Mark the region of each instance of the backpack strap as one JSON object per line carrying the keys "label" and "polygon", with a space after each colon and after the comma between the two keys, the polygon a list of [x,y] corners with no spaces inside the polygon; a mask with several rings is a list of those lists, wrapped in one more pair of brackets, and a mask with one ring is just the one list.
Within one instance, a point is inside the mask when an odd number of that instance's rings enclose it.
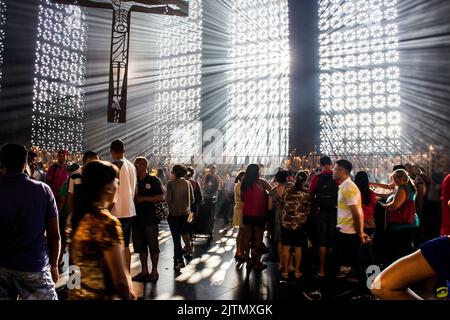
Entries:
{"label": "backpack strap", "polygon": [[322,186],[323,182],[324,184],[324,179],[322,174],[318,174],[317,182],[316,187],[312,196],[312,198],[314,205],[318,205],[319,199],[319,191]]}
{"label": "backpack strap", "polygon": [[191,207],[191,187],[193,190],[193,188],[190,181],[185,180],[187,184],[188,198],[188,205],[190,209]]}

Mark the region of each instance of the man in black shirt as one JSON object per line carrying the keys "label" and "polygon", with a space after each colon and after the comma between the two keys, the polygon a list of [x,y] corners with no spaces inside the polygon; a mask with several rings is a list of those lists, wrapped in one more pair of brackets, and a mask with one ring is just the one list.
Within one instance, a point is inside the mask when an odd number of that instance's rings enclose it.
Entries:
{"label": "man in black shirt", "polygon": [[[164,198],[161,181],[156,177],[152,176],[148,173],[148,162],[146,158],[142,157],[137,157],[134,164],[136,168],[138,177],[137,182],[137,193],[135,197],[136,217],[133,223],[133,231],[132,229],[134,251],[139,253],[142,269],[141,273],[132,278],[133,281],[149,282],[154,282],[158,280],[159,276],[157,269],[160,249],[159,251],[158,235],[159,231],[158,227],[159,221],[156,216],[155,203],[164,201]],[[152,265],[152,270],[150,274],[148,271],[148,266],[147,262],[148,256],[148,250],[150,250]]]}

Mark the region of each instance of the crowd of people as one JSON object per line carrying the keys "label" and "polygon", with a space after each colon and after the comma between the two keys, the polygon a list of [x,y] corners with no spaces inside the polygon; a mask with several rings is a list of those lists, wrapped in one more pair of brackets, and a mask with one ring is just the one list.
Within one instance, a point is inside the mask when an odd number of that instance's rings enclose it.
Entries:
{"label": "crowd of people", "polygon": [[[352,274],[356,278],[361,296],[373,294],[382,298],[418,298],[408,290],[411,283],[438,276],[437,289],[441,289],[450,277],[450,240],[450,175],[435,173],[429,178],[416,164],[395,165],[390,184],[371,183],[368,173],[359,170],[352,179],[353,164],[343,158],[334,162],[327,156],[320,157],[320,171],[312,174],[305,171],[293,172],[280,168],[271,176],[263,175],[263,165],[251,164],[244,170],[220,177],[214,164],[199,175],[193,168],[182,164],[151,171],[146,157],[136,157],[133,163],[125,158],[125,143],[118,138],[110,144],[111,162],[101,160],[97,153],[89,151],[84,154],[82,166],[67,163],[65,151],[59,150],[57,161],[45,170],[35,162],[35,155],[19,145],[7,144],[0,149],[0,243],[0,299],[57,299],[55,284],[64,266],[64,254],[68,252],[70,264],[79,267],[82,275],[80,287],[70,291],[68,299],[136,299],[131,281],[154,282],[159,280],[158,263],[160,250],[158,241],[159,223],[167,218],[173,242],[173,268],[180,273],[193,253],[192,238],[199,227],[212,239],[215,213],[220,212],[225,224],[237,228],[235,260],[258,273],[267,267],[262,255],[271,247],[276,256],[280,282],[307,282],[302,294],[309,300],[327,299],[336,294],[338,278]],[[130,278],[131,242],[141,261],[141,272]],[[377,265],[383,270],[370,287],[367,283],[367,267]],[[151,270],[147,264],[150,252]]]}
{"label": "crowd of people", "polygon": [[[278,261],[282,281],[289,281],[289,270],[298,281],[304,277],[302,270],[308,271],[310,277],[316,278],[315,287],[304,291],[306,299],[315,300],[336,295],[336,279],[348,273],[348,265],[358,281],[361,295],[369,295],[370,285],[367,285],[368,267],[375,265],[383,269],[397,261],[414,254],[417,249],[428,251],[428,263],[442,276],[436,284],[436,297],[442,296],[447,287],[445,280],[450,270],[448,250],[438,252],[433,248],[432,243],[440,243],[441,249],[446,247],[450,223],[449,218],[450,174],[444,180],[444,175],[436,173],[430,179],[419,166],[408,164],[395,166],[391,175],[392,183],[388,185],[370,182],[368,174],[363,171],[358,171],[352,181],[351,173],[353,168],[352,163],[344,159],[337,160],[334,165],[329,157],[324,156],[320,159],[321,171],[308,177],[306,172],[301,171],[293,175],[281,168],[275,175],[268,193],[267,207],[255,210],[259,212],[267,211],[266,217],[267,226],[278,253]],[[245,220],[248,215],[252,215],[252,208],[245,209],[246,202],[250,207],[257,196],[250,194],[240,198],[244,201],[243,217],[245,222],[240,226],[246,233],[255,234],[254,241],[258,241],[253,223]],[[301,267],[302,251],[311,247],[316,257]],[[390,281],[384,281],[380,289],[374,288],[373,293],[382,297],[389,286]],[[236,186],[236,199],[245,188]],[[389,268],[381,276],[381,280],[392,272]],[[240,214],[242,205],[238,204],[234,214]],[[264,184],[259,181],[260,190],[265,189]],[[254,256],[257,262],[259,258],[257,251]],[[253,262],[246,260],[251,268]],[[256,203],[261,204],[261,197]]]}

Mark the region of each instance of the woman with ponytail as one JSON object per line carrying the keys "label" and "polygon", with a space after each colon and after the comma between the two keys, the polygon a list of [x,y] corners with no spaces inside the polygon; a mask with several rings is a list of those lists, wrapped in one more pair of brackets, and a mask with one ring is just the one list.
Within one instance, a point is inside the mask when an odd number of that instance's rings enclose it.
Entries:
{"label": "woman with ponytail", "polygon": [[374,191],[371,190],[369,180],[368,174],[364,171],[359,171],[355,176],[354,182],[358,187],[360,191],[361,195],[361,200],[363,210],[364,218],[364,232],[368,235],[372,237],[375,229],[374,213],[377,201],[377,197]]}
{"label": "woman with ponytail", "polygon": [[113,299],[116,295],[126,300],[135,299],[131,283],[131,279],[125,264],[125,260],[123,255],[124,243],[120,222],[109,211],[115,203],[118,184],[118,168],[109,162],[99,161],[93,161],[83,168],[82,182],[80,187],[74,194],[74,211],[72,217],[72,240],[70,254],[71,264],[76,265],[80,270],[80,287],[69,291],[69,299],[87,299],[98,300]]}

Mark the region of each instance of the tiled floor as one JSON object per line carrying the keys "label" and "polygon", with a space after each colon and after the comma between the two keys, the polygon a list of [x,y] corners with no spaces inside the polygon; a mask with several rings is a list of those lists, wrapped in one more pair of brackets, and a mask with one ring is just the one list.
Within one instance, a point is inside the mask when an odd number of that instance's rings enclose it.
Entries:
{"label": "tiled floor", "polygon": [[[280,283],[280,277],[271,252],[266,253],[263,257],[263,261],[268,267],[264,271],[248,270],[244,264],[235,262],[234,253],[237,233],[236,229],[224,224],[222,219],[216,219],[214,234],[212,242],[201,238],[195,240],[192,259],[185,261],[186,267],[177,273],[173,268],[173,245],[172,240],[167,222],[161,223],[159,236],[160,240],[159,279],[156,283],[147,283],[133,282],[135,291],[140,299],[165,300],[173,299],[192,300],[244,300],[303,299],[302,285],[293,280],[288,283]],[[138,254],[133,254],[131,266],[131,276],[138,274],[141,268]],[[64,298],[64,288],[69,273],[65,272],[56,286],[60,288],[61,298]],[[346,291],[345,284],[342,289]]]}
{"label": "tiled floor", "polygon": [[[177,273],[173,269],[173,245],[167,223],[161,223],[160,228],[161,249],[160,260],[158,269],[160,277],[156,284],[150,283],[144,284],[134,282],[136,292],[144,299],[166,299],[211,300],[218,299],[222,300],[247,299],[274,299],[272,287],[277,286],[277,281],[272,278],[273,264],[269,262],[269,268],[261,272],[247,271],[244,264],[235,263],[234,254],[237,230],[224,226],[222,221],[218,219],[214,233],[213,241],[199,238],[194,241],[193,259],[185,260],[186,266]],[[140,263],[137,255],[133,255],[132,268],[132,276],[140,272]],[[264,289],[260,288],[261,284]]]}

